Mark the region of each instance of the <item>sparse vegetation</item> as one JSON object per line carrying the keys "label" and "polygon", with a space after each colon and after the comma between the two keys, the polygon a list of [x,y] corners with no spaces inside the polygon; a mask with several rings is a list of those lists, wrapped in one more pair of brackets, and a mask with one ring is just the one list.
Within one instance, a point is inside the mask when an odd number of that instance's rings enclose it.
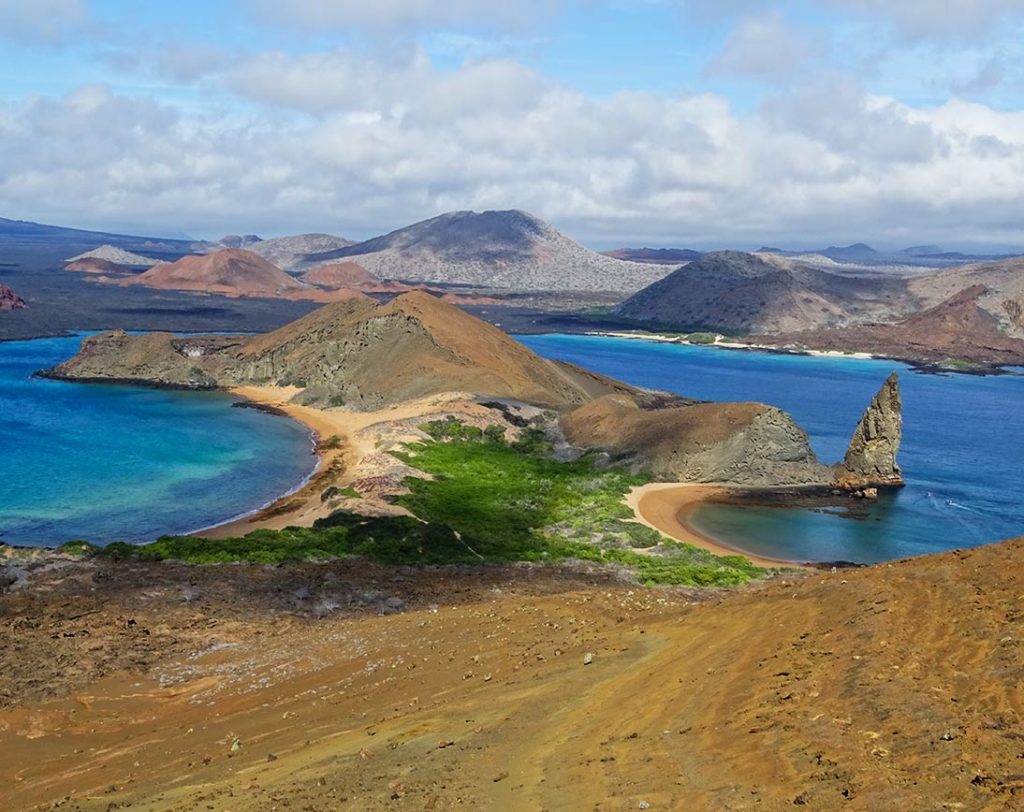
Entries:
{"label": "sparse vegetation", "polygon": [[592,456],[564,463],[553,458],[542,426],[534,425],[522,430],[518,441],[508,443],[502,426],[474,427],[452,420],[430,422],[421,427],[433,439],[393,453],[409,465],[431,475],[431,479],[412,477],[405,482],[410,492],[398,500],[417,517],[367,517],[341,510],[307,528],[289,527],[282,530],[256,530],[240,538],[216,539],[170,536],[142,546],[119,543],[87,550],[98,555],[149,560],[172,559],[195,564],[241,562],[272,564],[355,555],[392,564],[436,564],[525,561],[552,562],[573,559],[626,567],[644,584],[719,586],[741,584],[765,573],[741,556],[718,557],[698,548],[665,539],[657,531],[632,521],[632,513],[622,502],[629,488],[646,483],[649,478],[623,469],[600,467]]}
{"label": "sparse vegetation", "polygon": [[343,443],[341,439],[338,435],[332,435],[323,439],[319,443],[319,450],[336,450],[342,448]]}

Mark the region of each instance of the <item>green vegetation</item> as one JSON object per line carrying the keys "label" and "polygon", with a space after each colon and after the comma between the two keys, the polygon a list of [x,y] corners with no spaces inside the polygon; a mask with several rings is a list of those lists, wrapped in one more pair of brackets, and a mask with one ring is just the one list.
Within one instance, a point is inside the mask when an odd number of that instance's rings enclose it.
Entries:
{"label": "green vegetation", "polygon": [[705,345],[711,345],[715,343],[717,338],[717,334],[708,332],[694,332],[685,336],[685,338],[690,344]]}
{"label": "green vegetation", "polygon": [[984,365],[978,363],[967,359],[955,358],[950,357],[943,360],[939,365],[942,368],[953,371],[964,372],[974,372],[984,368]]}
{"label": "green vegetation", "polygon": [[676,543],[633,521],[633,512],[622,503],[630,488],[647,483],[648,478],[622,469],[600,467],[593,456],[566,462],[555,460],[540,424],[523,430],[517,442],[507,442],[502,426],[472,427],[450,419],[421,426],[433,440],[410,445],[405,451],[391,453],[433,478],[408,478],[409,492],[397,501],[418,517],[365,517],[341,510],[311,527],[253,531],[242,538],[212,539],[167,536],[143,547],[119,543],[94,551],[99,555],[150,560],[173,559],[193,563],[251,562],[268,564],[354,555],[392,564],[434,564],[525,561],[549,562],[573,559],[622,566],[632,571],[641,583],[708,586],[737,585],[765,574],[741,556],[718,557],[690,545]]}
{"label": "green vegetation", "polygon": [[341,438],[337,435],[332,435],[323,439],[319,443],[320,450],[333,450],[340,449],[343,445]]}

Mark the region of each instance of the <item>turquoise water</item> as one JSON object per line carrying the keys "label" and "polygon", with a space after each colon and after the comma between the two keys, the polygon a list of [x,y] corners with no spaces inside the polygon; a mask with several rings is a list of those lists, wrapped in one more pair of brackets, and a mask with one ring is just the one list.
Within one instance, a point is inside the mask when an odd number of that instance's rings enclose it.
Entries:
{"label": "turquoise water", "polygon": [[924,375],[896,362],[779,355],[591,336],[548,335],[519,337],[526,344],[546,357],[571,361],[637,385],[664,389],[705,400],[754,400],[776,405],[790,412],[809,433],[816,453],[826,463],[840,460],[853,431],[869,401],[893,369],[900,370],[904,402],[904,442],[900,457],[908,487],[882,498],[859,520],[839,512],[709,505],[700,509],[693,518],[696,527],[751,553],[791,560],[874,562],[962,547],[969,547],[1024,534],[1024,376]]}
{"label": "turquoise water", "polygon": [[181,533],[220,523],[260,507],[298,485],[316,464],[308,429],[293,421],[250,409],[232,408],[233,398],[223,394],[168,391],[116,385],[76,384],[32,378],[32,373],[70,357],[78,348],[80,337],[0,343],[0,540],[10,544],[50,546],[78,538],[100,543],[149,540],[165,533]]}

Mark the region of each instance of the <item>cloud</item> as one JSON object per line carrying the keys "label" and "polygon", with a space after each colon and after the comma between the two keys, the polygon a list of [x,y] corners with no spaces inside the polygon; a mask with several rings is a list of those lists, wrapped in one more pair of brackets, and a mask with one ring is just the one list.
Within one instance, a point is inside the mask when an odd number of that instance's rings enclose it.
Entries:
{"label": "cloud", "polygon": [[889,22],[901,36],[911,39],[954,41],[965,41],[975,39],[991,31],[998,26],[1009,23],[1019,25],[1024,21],[1024,2],[1020,0],[948,0],[939,4],[932,0],[831,0],[832,5],[842,11],[871,18],[880,18]]}
{"label": "cloud", "polygon": [[0,38],[16,42],[38,42],[55,43],[82,24],[86,20],[87,12],[84,0],[0,0]]}
{"label": "cloud", "polygon": [[603,245],[626,242],[739,246],[769,242],[807,245],[844,237],[956,243],[1016,241],[1024,211],[1024,115],[959,101],[921,110],[866,92],[853,82],[826,78],[796,94],[779,93],[757,111],[742,114],[717,94],[663,95],[630,91],[592,99],[508,59],[485,60],[442,71],[415,49],[401,59],[366,61],[343,51],[293,58],[275,55],[238,64],[223,77],[260,108],[244,116],[231,107],[202,114],[88,85],[62,97],[41,97],[0,107],[0,209],[37,220],[99,227],[131,223],[136,231],[245,232],[333,231],[354,237],[370,236],[450,209],[517,208],[534,211],[580,239]]}
{"label": "cloud", "polygon": [[759,15],[744,17],[730,33],[720,51],[710,63],[708,69],[709,73],[719,75],[730,75],[774,81],[790,78],[810,59],[820,57],[825,49],[804,31],[788,25],[780,12],[770,11]]}
{"label": "cloud", "polygon": [[515,3],[504,0],[375,0],[371,3],[360,0],[291,0],[284,4],[276,0],[245,0],[244,5],[260,19],[320,32],[327,30],[348,30],[353,27],[376,29],[442,29],[451,27],[516,28],[532,25],[557,11],[564,4],[558,0],[519,0]]}

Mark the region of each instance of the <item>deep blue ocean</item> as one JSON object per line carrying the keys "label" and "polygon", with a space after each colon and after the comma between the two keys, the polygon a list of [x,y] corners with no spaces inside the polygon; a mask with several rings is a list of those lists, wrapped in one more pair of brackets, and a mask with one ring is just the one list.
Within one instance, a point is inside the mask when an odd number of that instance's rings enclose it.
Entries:
{"label": "deep blue ocean", "polygon": [[904,402],[904,443],[899,457],[908,487],[880,499],[863,519],[852,519],[840,512],[708,505],[697,511],[693,523],[708,534],[752,553],[789,560],[874,562],[981,544],[1024,535],[1024,376],[925,375],[896,362],[781,355],[582,335],[519,336],[521,341],[546,357],[574,362],[636,385],[667,390],[699,399],[760,401],[787,409],[809,434],[815,451],[823,462],[839,461],[866,406],[891,371],[899,369]]}
{"label": "deep blue ocean", "polygon": [[261,507],[298,485],[312,470],[316,462],[308,429],[291,420],[250,409],[232,408],[233,398],[224,394],[171,391],[102,384],[77,384],[32,378],[34,372],[54,365],[76,353],[80,337],[0,343],[0,540],[10,544],[49,546],[80,538],[98,543],[150,540],[166,533],[183,533],[219,523]]}

